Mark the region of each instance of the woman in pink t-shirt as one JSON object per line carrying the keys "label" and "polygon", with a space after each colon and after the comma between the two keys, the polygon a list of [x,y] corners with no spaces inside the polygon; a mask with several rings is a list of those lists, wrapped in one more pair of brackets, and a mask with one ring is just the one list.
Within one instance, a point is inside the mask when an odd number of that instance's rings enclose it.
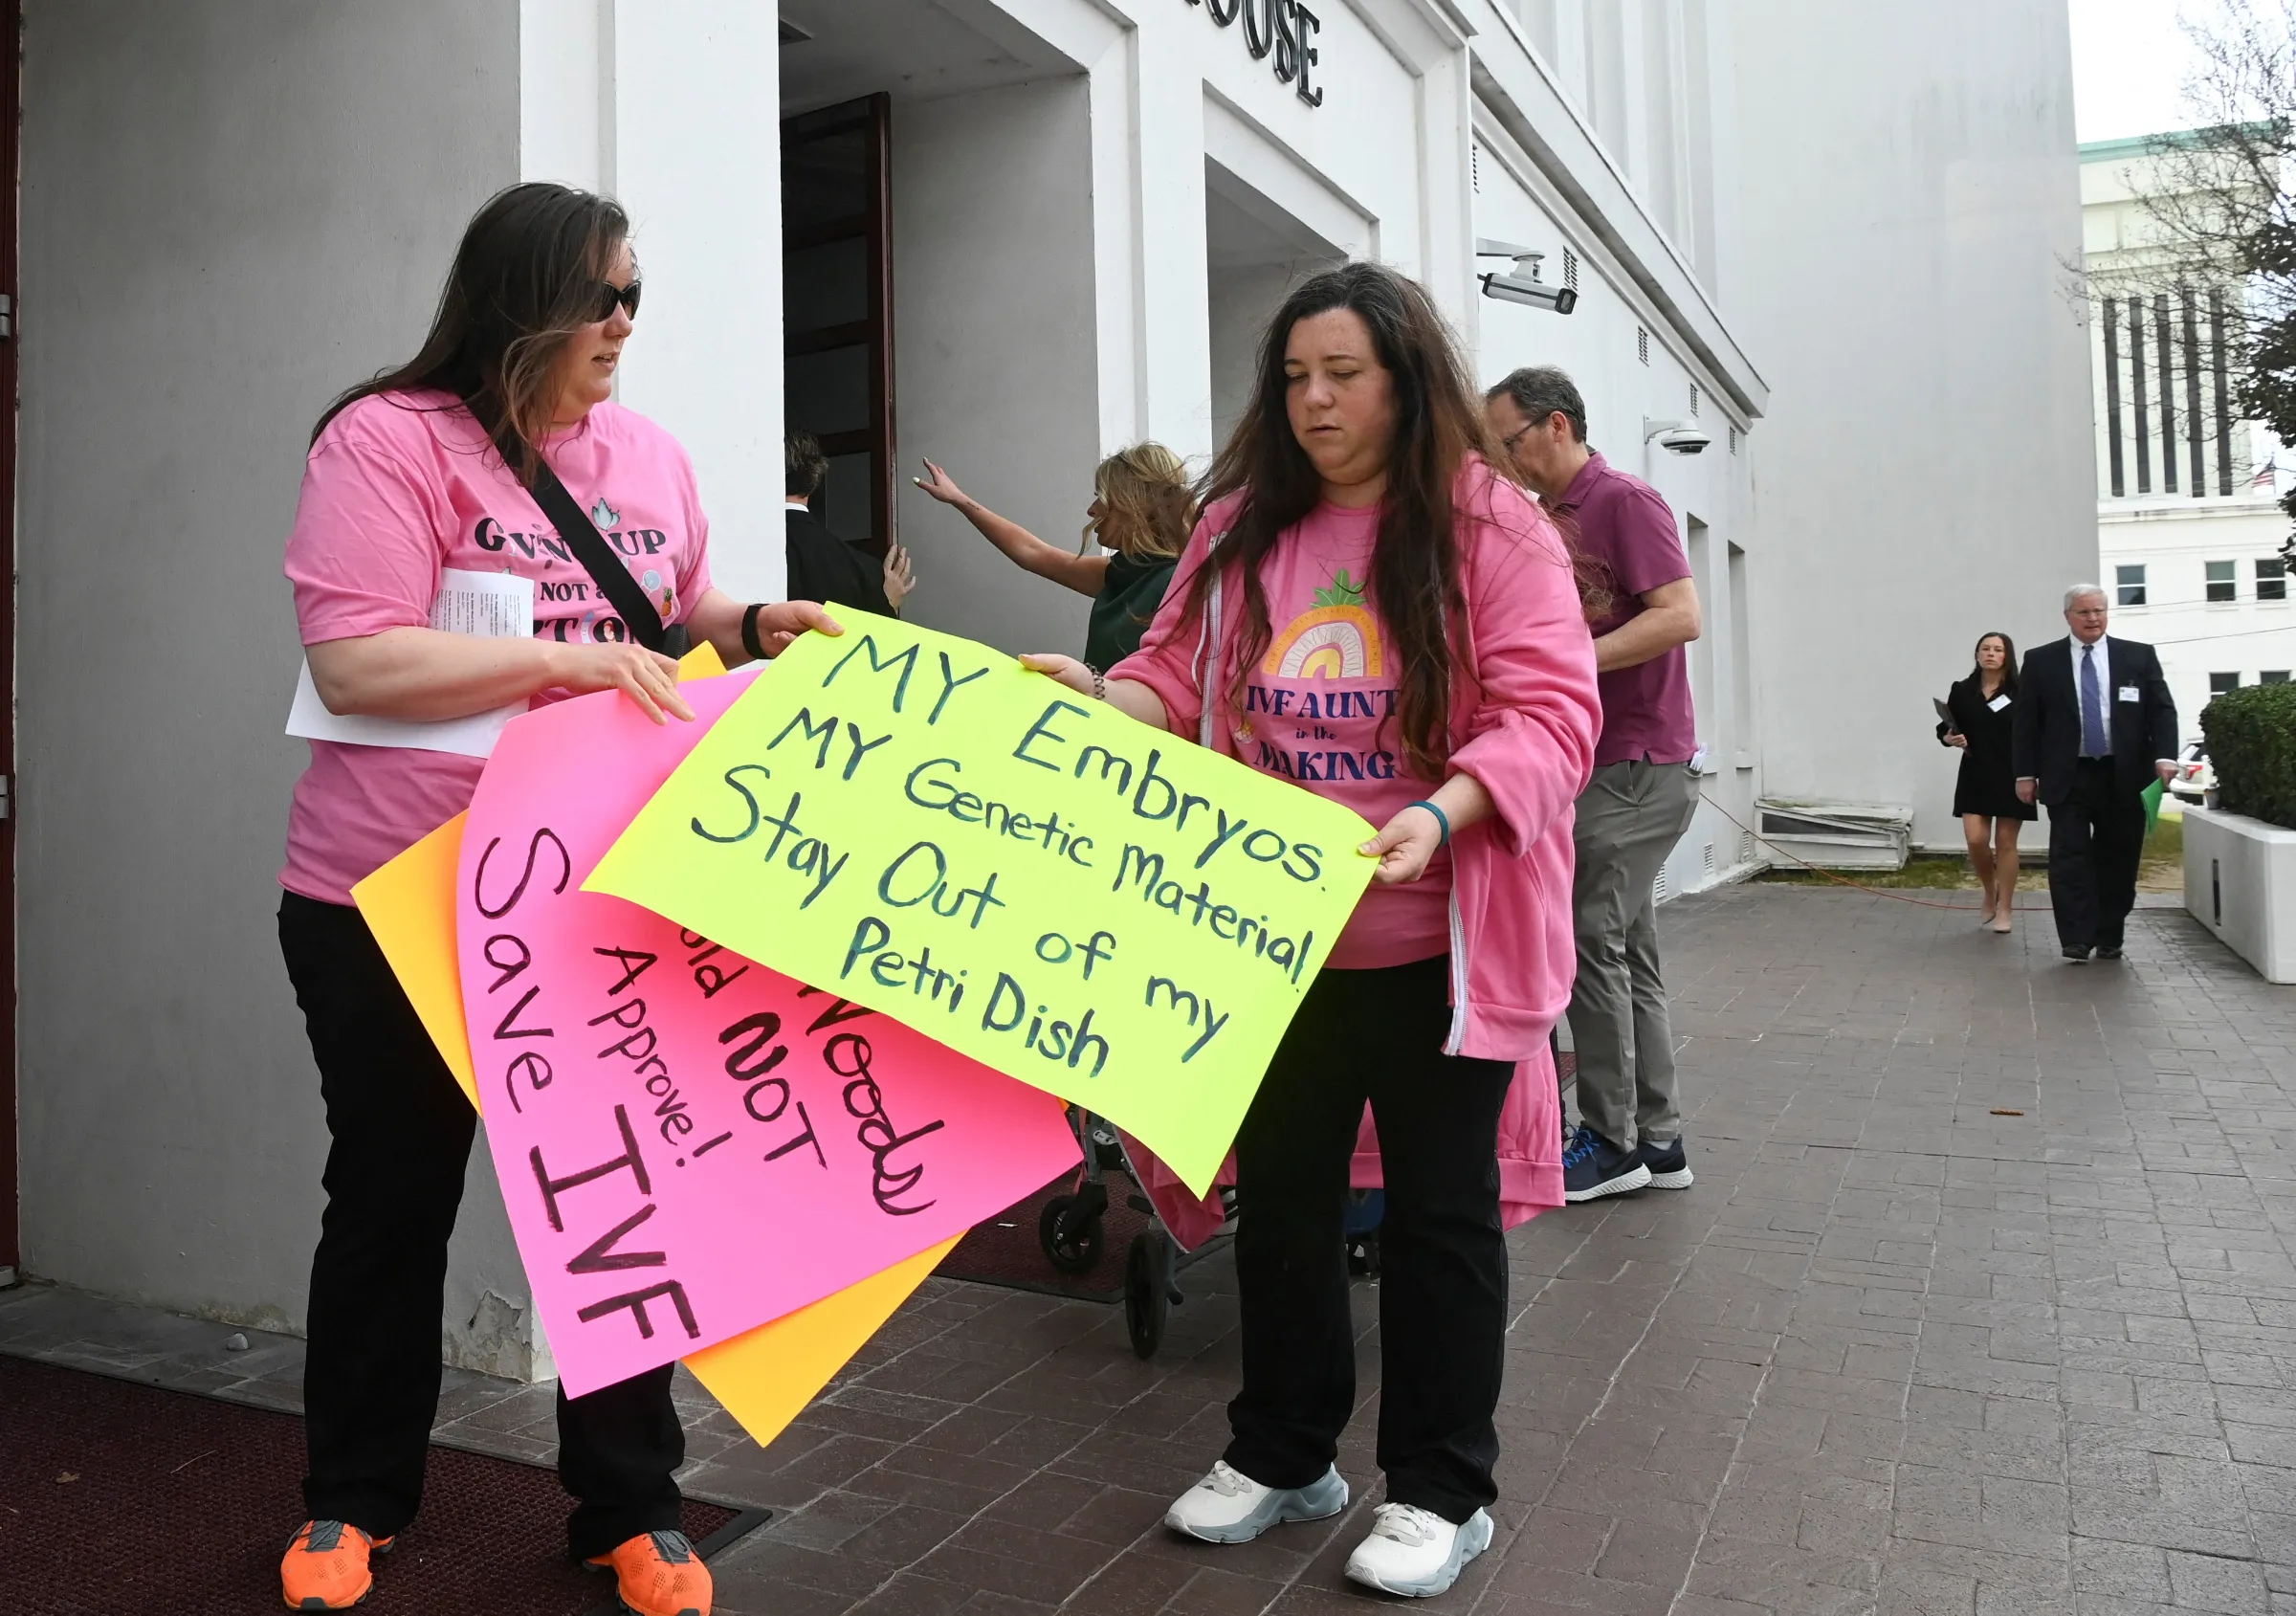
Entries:
{"label": "woman in pink t-shirt", "polygon": [[1489,1542],[1507,1310],[1496,1127],[1515,1062],[1538,1055],[1570,984],[1571,803],[1588,776],[1598,718],[1591,642],[1563,544],[1531,500],[1490,470],[1480,410],[1446,325],[1423,289],[1389,269],[1356,263],[1308,279],[1279,308],[1261,345],[1253,401],[1213,468],[1207,509],[1140,651],[1106,673],[1061,655],[1025,659],[1077,690],[1353,808],[1381,830],[1362,851],[1380,866],[1272,1060],[1237,1139],[1243,1375],[1225,1454],[1167,1514],[1172,1529],[1211,1542],[1245,1542],[1278,1522],[1336,1515],[1349,1494],[1332,1461],[1354,1405],[1354,1347],[1341,1227],[1351,1159],[1366,1101],[1374,1112],[1384,1175],[1379,1456],[1389,1496],[1346,1566],[1352,1579],[1394,1593],[1439,1594]]}
{"label": "woman in pink t-shirt", "polygon": [[[744,605],[710,587],[704,520],[688,458],[667,432],[607,396],[641,298],[626,215],[610,199],[535,183],[500,192],[469,224],[429,337],[413,361],[343,395],[316,429],[286,561],[313,680],[330,711],[403,720],[444,719],[618,688],[655,719],[694,717],[677,693],[675,660],[640,643],[677,624],[732,661],[777,653],[796,632],[836,626],[813,604]],[[447,1255],[476,1119],[350,899],[350,886],[469,806],[483,762],[449,751],[315,741],[291,808],[279,922],[282,950],[314,1049],[332,1142],[323,1179],[328,1198],[311,1282],[305,1380],[309,1516],[281,1561],[286,1605],[295,1609],[347,1609],[370,1589],[369,1559],[414,1517],[440,1386],[439,1335]],[[616,1572],[624,1604],[642,1613],[708,1612],[711,1579],[680,1533],[683,1439],[666,1367],[558,1405],[561,1477],[579,1502],[568,1523],[573,1553]],[[476,638],[430,627],[446,568],[523,575],[535,584],[532,637]],[[631,628],[530,491],[545,463],[596,527],[659,622]]]}

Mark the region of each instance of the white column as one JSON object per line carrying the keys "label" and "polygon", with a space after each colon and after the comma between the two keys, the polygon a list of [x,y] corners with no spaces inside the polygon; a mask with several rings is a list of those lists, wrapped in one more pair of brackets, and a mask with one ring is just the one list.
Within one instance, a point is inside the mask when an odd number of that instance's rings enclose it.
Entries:
{"label": "white column", "polygon": [[619,400],[670,430],[691,455],[711,526],[711,560],[718,586],[743,599],[780,599],[784,584],[782,430],[783,347],[777,19],[772,7],[740,0],[520,0],[521,175],[607,190],[627,208],[648,297],[616,387]]}
{"label": "white column", "polygon": [[1192,459],[1212,454],[1210,336],[1203,166],[1203,79],[1197,53],[1203,42],[1185,28],[1137,29],[1133,137],[1139,190],[1137,219],[1155,219],[1158,228],[1138,232],[1139,303],[1137,319],[1140,433]]}
{"label": "white column", "polygon": [[1146,299],[1142,248],[1141,179],[1138,139],[1138,32],[1126,29],[1101,54],[1090,68],[1090,99],[1097,383],[1101,453],[1109,454],[1149,435],[1142,313]]}
{"label": "white column", "polygon": [[782,432],[783,323],[777,18],[774,8],[748,0],[649,0],[615,7],[613,34],[612,169],[619,197],[629,211],[650,296],[645,329],[626,359],[620,397],[673,432],[691,454],[712,527],[712,566],[718,586],[740,598],[779,599],[785,581]]}
{"label": "white column", "polygon": [[1418,275],[1471,353],[1476,343],[1480,301],[1474,277],[1471,91],[1469,61],[1464,39],[1434,51],[1423,72],[1420,110],[1424,171],[1420,177],[1424,235]]}
{"label": "white column", "polygon": [[613,41],[615,0],[519,0],[519,178],[611,193]]}

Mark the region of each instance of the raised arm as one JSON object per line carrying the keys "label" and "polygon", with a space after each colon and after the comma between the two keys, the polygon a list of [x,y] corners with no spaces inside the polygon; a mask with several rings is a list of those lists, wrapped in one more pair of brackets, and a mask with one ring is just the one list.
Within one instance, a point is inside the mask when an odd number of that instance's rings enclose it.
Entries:
{"label": "raised arm", "polygon": [[993,512],[962,492],[940,466],[929,460],[923,461],[927,476],[912,479],[916,486],[939,502],[952,506],[1011,561],[1029,571],[1089,596],[1098,595],[1110,562],[1107,555],[1080,556],[1047,542],[1015,522]]}

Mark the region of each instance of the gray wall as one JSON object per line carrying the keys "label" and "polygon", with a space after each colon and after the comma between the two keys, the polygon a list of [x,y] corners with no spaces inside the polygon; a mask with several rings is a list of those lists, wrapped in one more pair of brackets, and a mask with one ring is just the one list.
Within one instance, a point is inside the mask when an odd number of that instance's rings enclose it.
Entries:
{"label": "gray wall", "polygon": [[959,515],[910,486],[921,456],[939,462],[967,493],[1054,544],[1075,549],[1099,456],[1089,83],[1082,76],[894,106],[892,167],[900,538],[912,549],[919,581],[905,616],[1009,650],[1082,653],[1088,599],[1010,564]]}
{"label": "gray wall", "polygon": [[2065,265],[2079,262],[2081,235],[2067,18],[2063,5],[1951,0],[1921,7],[1842,7],[1833,0],[1740,0],[1734,13],[1743,232],[1727,311],[1772,387],[1772,412],[1751,435],[1760,562],[1754,575],[1765,791],[1775,797],[1913,805],[1921,842],[1958,849],[1962,836],[1950,812],[1955,756],[1934,745],[1928,699],[1968,672],[1981,631],[2007,631],[2021,647],[2063,634],[2059,592],[2097,566],[2087,334],[2064,294]]}
{"label": "gray wall", "polygon": [[[305,750],[280,734],[298,653],[290,592],[279,571],[310,421],[329,396],[418,343],[462,224],[478,201],[518,175],[518,11],[509,0],[316,6],[289,0],[28,0],[24,82],[19,661],[22,1198],[26,1268],[36,1274],[186,1311],[298,1328],[318,1217],[324,1138],[315,1073],[280,963],[273,921],[288,797]],[[521,1339],[524,1290],[482,1147],[475,1154],[452,1317]],[[515,1371],[483,1339],[455,1355]],[[479,1309],[490,1288],[513,1306]]]}

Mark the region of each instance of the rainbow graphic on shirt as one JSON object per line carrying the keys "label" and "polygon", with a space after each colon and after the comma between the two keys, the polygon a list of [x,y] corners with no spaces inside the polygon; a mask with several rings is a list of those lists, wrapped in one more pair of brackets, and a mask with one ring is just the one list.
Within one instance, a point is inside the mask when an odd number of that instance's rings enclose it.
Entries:
{"label": "rainbow graphic on shirt", "polygon": [[1376,620],[1364,605],[1364,588],[1342,567],[1333,577],[1330,587],[1314,592],[1314,609],[1296,617],[1274,639],[1261,668],[1265,675],[1292,678],[1360,678],[1380,676],[1382,670],[1381,648]]}

